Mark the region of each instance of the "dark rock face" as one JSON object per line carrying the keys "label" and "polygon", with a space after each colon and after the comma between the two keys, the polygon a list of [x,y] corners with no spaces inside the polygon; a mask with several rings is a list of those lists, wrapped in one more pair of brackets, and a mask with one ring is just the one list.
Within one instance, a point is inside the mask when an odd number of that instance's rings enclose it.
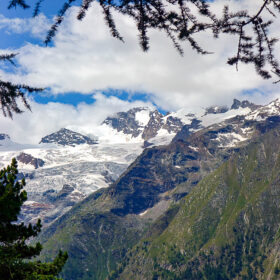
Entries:
{"label": "dark rock face", "polygon": [[62,189],[57,195],[57,199],[61,199],[66,197],[74,191],[75,189],[74,187],[67,184],[65,184]]}
{"label": "dark rock face", "polygon": [[0,134],[0,141],[7,139],[10,139],[10,136],[6,134]]}
{"label": "dark rock face", "polygon": [[206,107],[206,111],[205,115],[210,114],[218,114],[227,112],[230,109],[226,106],[212,106],[207,108]]}
{"label": "dark rock face", "polygon": [[164,115],[156,110],[149,112],[149,119],[148,123],[144,126],[139,123],[136,118],[137,113],[148,109],[144,108],[138,107],[140,108],[134,108],[126,112],[122,112],[118,113],[114,116],[109,117],[102,123],[109,125],[113,128],[117,130],[118,132],[122,132],[133,137],[137,137],[142,134],[142,138],[146,141],[156,136],[160,129],[166,129],[170,133],[177,133],[184,125],[180,119],[172,116],[167,117],[166,122],[164,119]]}
{"label": "dark rock face", "polygon": [[184,125],[180,119],[175,117],[170,116],[168,117],[167,118],[166,123],[164,126],[163,124],[163,128],[167,130],[169,133],[174,132],[176,133],[181,130],[181,129]]}
{"label": "dark rock face", "polygon": [[167,146],[148,148],[142,154],[119,179],[111,188],[107,190],[113,200],[118,197],[117,201],[122,203],[117,203],[111,212],[119,216],[124,216],[130,214],[138,214],[155,205],[162,199],[162,194],[171,190],[182,183],[186,183],[189,189],[183,191],[187,192],[200,181],[204,174],[214,170],[218,165],[229,157],[234,151],[231,149],[218,147],[221,143],[216,140],[220,134],[227,134],[235,131],[234,126],[226,123],[222,126],[204,129],[194,134],[190,133],[190,128],[199,128],[200,122],[194,119],[191,125],[184,126],[186,133],[180,137],[175,137],[171,144]]}
{"label": "dark rock face", "polygon": [[184,125],[181,130],[179,130],[177,134],[175,136],[172,141],[185,140],[192,134],[194,130],[198,130],[198,129],[202,128],[201,125],[201,121],[194,118],[191,123],[191,124]]}
{"label": "dark rock face", "polygon": [[272,117],[268,117],[265,121],[266,122],[262,122],[257,125],[258,130],[262,133],[265,133],[270,130],[279,126],[280,122],[280,116],[270,116]]}
{"label": "dark rock face", "polygon": [[34,166],[35,170],[36,169],[43,166],[45,162],[41,159],[38,158],[34,158],[32,155],[24,153],[21,153],[18,157],[17,155],[17,160],[22,163],[26,164],[30,164]]}
{"label": "dark rock face", "polygon": [[153,144],[145,140],[143,146],[143,148],[146,148],[152,145],[153,145]]}
{"label": "dark rock face", "polygon": [[125,134],[130,134],[133,136],[131,137],[136,137],[140,135],[141,131],[141,127],[137,121],[136,118],[136,113],[141,111],[145,108],[134,108],[126,112],[120,112],[113,116],[106,118],[103,123],[104,124],[110,125],[111,127],[115,129],[119,132],[123,132]]}
{"label": "dark rock face", "polygon": [[162,119],[163,115],[157,111],[155,111],[150,113],[150,119],[143,132],[142,137],[144,140],[148,140],[151,138],[155,137],[157,134],[157,133],[163,125],[164,123]]}
{"label": "dark rock face", "polygon": [[63,128],[58,131],[42,138],[40,142],[41,143],[53,143],[65,146],[73,146],[83,144],[87,144],[92,145],[97,144],[97,141],[90,138],[79,133]]}
{"label": "dark rock face", "polygon": [[241,106],[241,102],[239,100],[235,99],[234,98],[233,103],[231,107],[231,109],[237,109]]}
{"label": "dark rock face", "polygon": [[242,102],[237,99],[234,99],[232,104],[231,109],[248,108],[252,109],[253,110],[257,109],[259,106],[260,108],[260,106],[250,102],[247,100],[242,101]]}

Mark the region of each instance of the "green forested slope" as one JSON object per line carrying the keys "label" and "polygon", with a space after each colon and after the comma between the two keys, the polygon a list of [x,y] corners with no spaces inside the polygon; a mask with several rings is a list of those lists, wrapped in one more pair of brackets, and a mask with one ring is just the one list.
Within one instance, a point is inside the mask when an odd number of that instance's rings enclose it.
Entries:
{"label": "green forested slope", "polygon": [[[248,121],[239,117],[197,132],[191,135],[187,133],[167,146],[157,147],[146,149],[117,181],[109,188],[98,191],[77,205],[69,212],[43,231],[39,239],[43,243],[46,259],[54,256],[59,248],[68,252],[69,258],[62,275],[67,280],[104,280],[111,274],[111,278],[128,279],[200,279],[255,279],[261,279],[278,272],[278,259],[279,195],[278,182],[279,158],[279,118],[268,118],[262,122]],[[251,138],[238,147],[222,147],[218,135],[227,135],[234,131],[250,128]],[[215,171],[208,177],[204,177]]]}
{"label": "green forested slope", "polygon": [[146,238],[142,239],[127,255],[125,261],[119,266],[119,270],[111,275],[111,279],[235,279],[280,279],[280,139],[279,128],[266,132],[252,143],[234,155],[214,172],[202,180],[180,203],[178,212],[164,231],[158,230],[164,216],[154,224]]}
{"label": "green forested slope", "polygon": [[[39,239],[44,245],[46,258],[52,257],[60,247],[69,253],[69,258],[62,275],[67,280],[89,279],[104,280],[111,271],[117,268],[116,264],[122,260],[128,250],[144,236],[151,223],[159,216],[164,213],[170,204],[185,196],[197,183],[203,177],[218,166],[233,152],[227,149],[215,149],[216,144],[210,140],[214,131],[205,130],[194,135],[187,141],[177,141],[167,146],[163,146],[146,149],[117,181],[109,188],[96,192],[77,205],[69,212],[43,231]],[[166,218],[160,227],[165,228],[171,218]],[[147,210],[149,211],[149,215],[139,215]],[[197,145],[197,150],[189,147]],[[175,211],[171,211],[173,217]]]}

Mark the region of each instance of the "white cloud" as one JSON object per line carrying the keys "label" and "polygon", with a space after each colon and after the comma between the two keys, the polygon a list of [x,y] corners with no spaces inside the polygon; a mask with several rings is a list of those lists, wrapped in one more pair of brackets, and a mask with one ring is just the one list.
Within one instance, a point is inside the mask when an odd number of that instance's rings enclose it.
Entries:
{"label": "white cloud", "polygon": [[[240,95],[243,90],[262,87],[266,90],[279,91],[279,86],[272,85],[272,81],[264,81],[256,75],[253,66],[240,65],[240,69],[237,73],[235,68],[226,65],[227,57],[235,54],[237,39],[229,36],[223,36],[217,41],[206,35],[200,36],[200,43],[210,51],[215,51],[213,55],[202,56],[195,53],[189,46],[185,46],[185,54],[182,58],[173,47],[169,39],[162,33],[153,31],[149,34],[151,38],[151,50],[147,53],[143,53],[139,47],[136,30],[133,22],[124,16],[116,15],[117,25],[126,42],[123,43],[111,37],[109,30],[105,24],[99,7],[96,3],[89,11],[84,21],[80,22],[76,20],[77,9],[72,9],[54,40],[54,47],[44,47],[29,44],[20,49],[18,59],[20,66],[18,76],[12,78],[37,86],[50,87],[53,92],[58,93],[75,91],[87,94],[97,90],[103,90],[109,88],[125,89],[133,91],[142,91],[154,94],[155,102],[167,110],[177,109],[182,106],[192,106],[200,104],[204,106],[211,104],[228,102],[234,97]],[[222,1],[217,1],[215,10],[222,10]],[[253,7],[257,6],[256,1],[249,0],[245,2]]]}
{"label": "white cloud", "polygon": [[40,13],[37,17],[33,18],[8,18],[2,15],[0,15],[0,30],[3,29],[6,33],[11,34],[18,34],[27,33],[31,34],[34,38],[44,39],[45,36],[50,27],[50,21],[45,15],[41,14]]}
{"label": "white cloud", "polygon": [[[263,103],[279,95],[280,85],[273,85],[271,80],[265,81],[257,76],[253,67],[246,65],[240,65],[239,72],[226,64],[227,57],[235,54],[237,41],[230,36],[222,36],[217,40],[212,39],[208,33],[199,37],[201,43],[207,50],[216,52],[214,54],[203,56],[197,54],[188,46],[184,46],[185,54],[182,58],[173,47],[171,41],[162,33],[153,31],[149,32],[151,40],[149,52],[143,53],[139,47],[136,29],[133,22],[125,16],[115,15],[117,25],[121,34],[125,40],[125,44],[113,38],[104,22],[103,16],[98,5],[94,4],[82,22],[76,20],[77,9],[73,8],[54,39],[54,47],[42,47],[37,45],[27,44],[19,50],[18,61],[19,67],[17,75],[9,75],[1,71],[1,77],[41,87],[49,87],[53,93],[81,92],[88,95],[97,90],[101,91],[110,88],[151,93],[151,99],[158,105],[167,110],[174,110],[184,107],[208,106],[214,104],[229,104],[234,97],[240,97],[243,91],[258,88],[258,92],[250,95],[249,99]],[[116,111],[122,110],[122,101],[115,99],[105,99],[95,105],[81,105],[76,108],[59,104],[52,104],[44,105],[32,104],[34,113],[16,117],[16,122],[21,125],[25,123],[33,129],[37,129],[34,137],[41,137],[43,132],[38,123],[43,115],[39,111],[45,112],[55,125],[48,124],[44,132],[51,132],[55,127],[69,125],[70,119],[78,126],[78,119],[82,122],[89,121],[101,113],[108,100],[116,100],[114,107],[111,102],[108,111],[112,110],[110,106]],[[253,10],[259,5],[261,1],[245,0],[248,9]],[[225,1],[236,8],[241,8],[243,2],[237,1]],[[93,106],[97,113],[86,119],[84,111],[91,110]],[[215,11],[221,10],[225,0],[215,1]],[[279,21],[274,29],[276,33],[280,30]],[[28,141],[33,137],[25,136]],[[266,94],[259,94],[260,90]],[[14,135],[18,137],[19,131]]]}
{"label": "white cloud", "polygon": [[90,134],[98,136],[100,131],[95,130],[107,116],[120,111],[125,111],[134,107],[145,106],[154,107],[150,104],[139,101],[131,102],[121,100],[115,97],[107,97],[100,93],[96,93],[93,97],[96,101],[95,103],[91,104],[80,103],[77,107],[70,105],[58,103],[39,104],[31,100],[29,102],[32,108],[32,112],[26,111],[22,114],[18,115],[14,115],[13,119],[1,117],[0,120],[0,133],[5,133],[9,134],[13,141],[21,143],[28,143],[37,144],[43,136],[45,136],[58,130],[65,127],[86,134]]}

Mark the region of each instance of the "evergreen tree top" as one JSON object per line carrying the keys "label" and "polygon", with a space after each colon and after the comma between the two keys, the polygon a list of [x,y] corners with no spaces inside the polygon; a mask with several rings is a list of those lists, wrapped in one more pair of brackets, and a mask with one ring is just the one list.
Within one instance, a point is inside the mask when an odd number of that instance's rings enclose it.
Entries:
{"label": "evergreen tree top", "polygon": [[42,249],[41,244],[29,245],[25,243],[32,237],[36,237],[40,231],[42,226],[39,219],[35,225],[30,224],[27,226],[22,223],[17,223],[21,208],[23,204],[27,199],[27,193],[23,188],[25,185],[25,181],[23,178],[20,182],[17,178],[18,171],[16,159],[12,159],[11,165],[8,166],[0,170],[0,278],[5,280],[14,279],[18,280],[33,279],[43,279],[47,280],[58,279],[56,276],[60,273],[67,259],[67,253],[60,252],[53,262],[47,263],[43,263],[37,260],[35,261],[26,261],[38,256]]}

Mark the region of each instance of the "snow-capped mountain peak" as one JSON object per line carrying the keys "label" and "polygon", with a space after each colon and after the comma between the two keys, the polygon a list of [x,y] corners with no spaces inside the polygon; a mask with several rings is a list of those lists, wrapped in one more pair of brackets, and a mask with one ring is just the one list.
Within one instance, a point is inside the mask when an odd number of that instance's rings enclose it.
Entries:
{"label": "snow-capped mountain peak", "polygon": [[167,144],[171,142],[172,138],[185,126],[190,133],[213,124],[218,123],[238,115],[246,115],[260,107],[246,100],[241,101],[234,99],[231,107],[223,106],[212,106],[205,109],[201,109],[194,113],[184,108],[174,112],[164,115],[158,111],[150,108],[137,107],[124,112],[120,112],[108,117],[102,124],[104,128],[104,131],[110,131],[111,136],[108,142],[112,142],[112,141],[121,143],[134,142],[141,142],[145,141],[144,145],[145,147],[153,145]]}
{"label": "snow-capped mountain peak", "polygon": [[247,120],[253,120],[260,121],[265,119],[269,117],[275,116],[280,114],[280,100],[278,99],[276,99],[268,104],[268,105],[263,106],[259,106],[256,110],[254,110],[249,114],[246,117]]}
{"label": "snow-capped mountain peak", "polygon": [[104,120],[102,124],[105,125],[109,126],[118,132],[122,132],[122,133],[127,135],[131,135],[132,138],[136,138],[143,132],[144,128],[148,123],[150,119],[150,117],[153,111],[149,108],[142,107],[138,107],[129,110],[126,112],[120,112],[108,117]]}
{"label": "snow-capped mountain peak", "polygon": [[[47,136],[43,137],[39,145],[22,145],[13,142],[8,135],[0,134],[0,166],[9,164],[12,157],[18,157],[20,171],[27,179],[26,189],[30,200],[26,205],[26,211],[24,221],[29,222],[39,217],[43,219],[44,224],[48,224],[71,208],[75,202],[83,198],[102,187],[106,187],[118,178],[141,152],[144,148],[159,145],[166,145],[173,141],[188,139],[190,135],[202,129],[206,128],[210,130],[209,134],[210,140],[215,148],[234,147],[243,141],[247,141],[254,132],[250,127],[246,126],[246,120],[260,121],[272,115],[280,115],[280,101],[276,100],[265,106],[258,106],[247,101],[234,100],[233,105],[229,108],[222,106],[215,106],[193,112],[187,109],[183,109],[165,115],[155,109],[140,107],[131,109],[126,112],[120,112],[105,119],[101,125],[91,128],[91,132],[98,136],[98,142],[87,135],[87,130],[77,128],[73,130],[81,131],[83,134],[64,128]],[[193,149],[200,149],[194,145],[192,145]]]}
{"label": "snow-capped mountain peak", "polygon": [[77,145],[86,144],[90,145],[97,144],[96,140],[94,140],[86,136],[68,129],[64,128],[63,128],[58,131],[49,135],[46,136],[41,139],[40,143],[51,143],[58,144],[64,146],[73,146]]}
{"label": "snow-capped mountain peak", "polygon": [[[162,143],[163,137],[167,137],[164,142],[165,143],[170,142],[173,136],[181,129],[184,124],[180,119],[175,116],[171,114],[165,116],[157,110],[155,110],[148,108],[139,107],[128,110],[127,112],[120,112],[105,119],[105,121],[101,124],[112,129],[117,132],[119,136],[124,136],[119,139],[125,139],[124,142],[130,141],[135,142],[141,142],[145,141],[160,142]],[[153,139],[160,137],[160,139]]]}

